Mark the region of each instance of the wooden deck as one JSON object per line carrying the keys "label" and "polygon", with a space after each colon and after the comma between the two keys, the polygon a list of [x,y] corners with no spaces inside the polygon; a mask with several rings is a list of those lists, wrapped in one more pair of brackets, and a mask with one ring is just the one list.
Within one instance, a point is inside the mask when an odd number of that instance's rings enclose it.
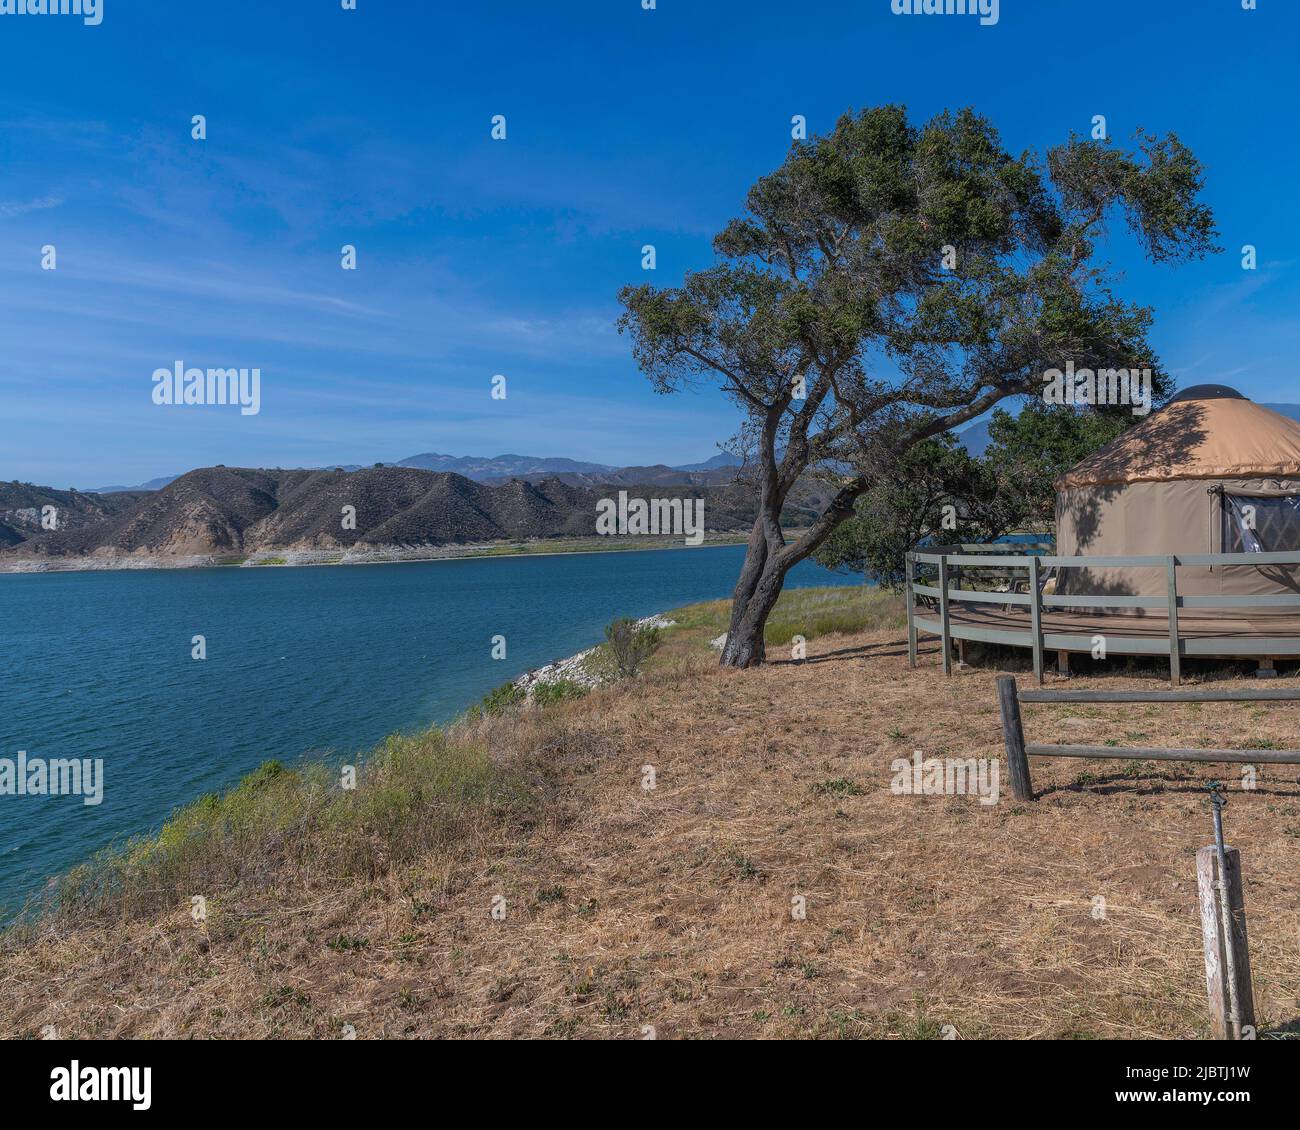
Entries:
{"label": "wooden deck", "polygon": [[[1046,652],[1074,653],[1168,656],[1171,685],[1180,684],[1182,658],[1254,658],[1266,666],[1274,659],[1300,657],[1300,594],[1293,591],[1240,595],[1183,594],[1178,588],[1179,571],[1186,568],[1291,566],[1300,569],[1300,550],[1252,553],[1114,556],[1066,556],[1007,553],[999,542],[988,546],[934,546],[906,553],[909,663],[916,667],[918,637],[922,632],[941,636],[943,671],[951,674],[952,640],[983,642],[1032,650],[1035,678],[1043,681]],[[1115,567],[1152,569],[1157,578],[1163,569],[1165,583],[1144,594],[1049,594],[1043,571]],[[990,570],[1010,571],[1008,577],[998,589],[965,586]]]}
{"label": "wooden deck", "polygon": [[[1212,614],[1190,610],[1178,613],[1177,629],[1183,655],[1262,658],[1300,656],[1300,611],[1251,611],[1247,616],[1225,608]],[[1097,636],[1104,636],[1107,655],[1167,655],[1170,651],[1170,627],[1167,613],[1152,610],[1142,614],[1094,610],[1081,613],[1043,608],[1040,616],[1044,650],[1092,653]],[[955,593],[950,605],[950,633],[953,638],[1024,647],[1033,647],[1030,609],[1026,606],[960,602]],[[939,609],[917,605],[913,610],[917,629],[939,635],[943,634]]]}

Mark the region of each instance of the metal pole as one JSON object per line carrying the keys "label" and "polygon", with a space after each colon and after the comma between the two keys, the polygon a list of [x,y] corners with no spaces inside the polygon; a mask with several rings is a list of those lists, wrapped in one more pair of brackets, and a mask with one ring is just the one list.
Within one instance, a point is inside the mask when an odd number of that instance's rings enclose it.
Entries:
{"label": "metal pole", "polygon": [[1177,687],[1181,681],[1180,648],[1178,624],[1177,587],[1176,573],[1177,557],[1170,556],[1166,558],[1167,568],[1167,583],[1169,634],[1170,643],[1171,685]]}

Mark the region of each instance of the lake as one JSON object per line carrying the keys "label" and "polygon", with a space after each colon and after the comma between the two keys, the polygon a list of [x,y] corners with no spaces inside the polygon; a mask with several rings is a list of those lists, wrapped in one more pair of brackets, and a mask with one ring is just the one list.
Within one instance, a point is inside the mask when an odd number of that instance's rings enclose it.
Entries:
{"label": "lake", "polygon": [[[0,796],[0,913],[13,910],[45,881],[112,842],[157,829],[172,810],[206,792],[223,790],[265,760],[366,751],[392,731],[410,732],[448,721],[507,679],[600,642],[605,624],[622,615],[639,617],[731,593],[743,558],[744,546],[468,559],[395,565],[301,568],[278,567],[0,575],[0,757],[104,759],[103,803],[88,807],[80,796]],[[787,579],[790,587],[861,582],[805,561]],[[506,659],[491,659],[494,635],[506,636]],[[206,660],[191,658],[195,635],[206,637]]]}

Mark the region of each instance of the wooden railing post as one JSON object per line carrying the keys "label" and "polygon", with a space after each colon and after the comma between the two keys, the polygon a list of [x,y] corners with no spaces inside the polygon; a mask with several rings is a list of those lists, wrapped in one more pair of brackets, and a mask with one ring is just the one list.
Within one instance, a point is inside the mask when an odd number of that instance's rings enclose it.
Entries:
{"label": "wooden railing post", "polygon": [[997,687],[1005,747],[1013,794],[1017,800],[1032,801],[1034,797],[1025,747],[1022,722],[1020,714],[1017,687],[1014,675],[1000,675],[997,680]]}
{"label": "wooden railing post", "polygon": [[943,673],[950,676],[952,672],[950,615],[948,587],[949,583],[949,569],[946,554],[940,556],[939,567],[939,576]]}
{"label": "wooden railing post", "polygon": [[1029,583],[1031,599],[1031,629],[1033,637],[1033,657],[1034,673],[1039,686],[1044,683],[1043,650],[1043,642],[1041,622],[1041,607],[1039,589],[1039,562],[1037,556],[1031,556],[1029,562]]}
{"label": "wooden railing post", "polygon": [[1171,686],[1178,687],[1181,681],[1180,642],[1178,628],[1178,607],[1176,571],[1178,559],[1173,555],[1166,557],[1167,574],[1168,616],[1170,648],[1170,660],[1171,670],[1170,674]]}
{"label": "wooden railing post", "polygon": [[915,564],[915,560],[912,553],[908,552],[905,556],[905,569],[907,616],[908,659],[910,668],[917,668],[917,633],[914,614],[914,594],[913,587]]}

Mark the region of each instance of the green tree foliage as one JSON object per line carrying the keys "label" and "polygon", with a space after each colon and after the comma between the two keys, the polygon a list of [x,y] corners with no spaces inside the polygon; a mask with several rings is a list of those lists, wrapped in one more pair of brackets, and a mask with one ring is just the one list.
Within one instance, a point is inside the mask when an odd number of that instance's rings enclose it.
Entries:
{"label": "green tree foliage", "polygon": [[865,572],[884,586],[897,587],[904,581],[904,554],[931,533],[947,543],[961,543],[999,536],[1014,526],[1016,515],[1009,510],[998,490],[998,482],[988,463],[967,453],[949,433],[914,445],[856,501],[853,517],[837,526],[816,551],[816,560],[829,567]]}
{"label": "green tree foliage", "polygon": [[905,553],[926,538],[939,545],[989,541],[1013,532],[1051,533],[1054,518],[1055,480],[1087,455],[1105,445],[1139,420],[1126,409],[1117,411],[1052,407],[1036,399],[1027,402],[1018,415],[996,408],[989,423],[990,442],[980,458],[968,454],[950,434],[915,445],[901,461],[856,501],[854,517],[837,527],[816,552],[816,560],[829,567],[862,571],[884,586],[898,589],[904,581]]}
{"label": "green tree foliage", "polygon": [[994,411],[989,423],[990,443],[983,456],[996,480],[1017,527],[1038,532],[1049,532],[1054,520],[1056,479],[1085,457],[1105,445],[1141,419],[1126,409],[1098,411],[1049,406],[1038,400],[1030,400],[1017,416],[1000,409]]}
{"label": "green tree foliage", "polygon": [[[887,106],[844,115],[829,134],[793,145],[783,165],[751,187],[745,212],[715,237],[716,265],[686,275],[680,287],[628,286],[621,293],[620,331],[632,335],[634,357],[657,391],[670,392],[703,380],[717,383],[743,412],[736,445],[755,466],[759,510],[735,593],[723,665],[746,666],[764,660],[763,629],[790,568],[813,553],[913,447],[982,415],[1006,398],[1041,389],[1041,375],[1051,368],[1161,368],[1148,339],[1151,310],[1116,298],[1095,252],[1109,219],[1122,215],[1148,257],[1163,263],[1197,258],[1215,249],[1213,218],[1197,198],[1203,181],[1199,162],[1176,138],[1139,135],[1134,151],[1073,136],[1043,157],[1008,153],[990,121],[970,110],[947,112],[914,126],[901,106]],[[833,483],[826,507],[803,534],[787,543],[780,516],[796,482],[816,473]]]}

